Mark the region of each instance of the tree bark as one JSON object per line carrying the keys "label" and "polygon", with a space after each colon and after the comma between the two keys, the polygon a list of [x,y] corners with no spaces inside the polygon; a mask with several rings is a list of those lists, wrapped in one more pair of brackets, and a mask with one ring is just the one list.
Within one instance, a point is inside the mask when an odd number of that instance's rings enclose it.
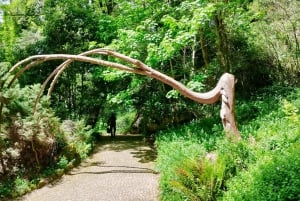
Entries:
{"label": "tree bark", "polygon": [[201,27],[199,30],[200,41],[202,56],[205,66],[207,69],[209,66],[208,53],[207,48],[207,44],[206,44],[203,31],[204,31]]}
{"label": "tree bark", "polygon": [[223,21],[222,10],[218,10],[216,15],[215,18],[215,22],[217,41],[216,39],[217,47],[217,55],[221,64],[223,68],[223,72],[230,72],[230,65],[229,54],[228,56],[229,51],[227,35],[225,26]]}
{"label": "tree bark", "polygon": [[[56,81],[64,69],[66,69],[71,62],[76,61],[85,62],[97,65],[109,67],[129,72],[147,76],[158,80],[166,84],[179,91],[184,96],[197,102],[205,104],[211,104],[215,103],[221,99],[221,110],[220,114],[224,129],[228,137],[238,139],[240,139],[240,136],[235,119],[234,111],[235,81],[234,76],[228,73],[223,74],[220,79],[215,88],[208,92],[204,93],[195,92],[189,89],[181,83],[172,78],[149,67],[140,61],[119,53],[106,49],[96,49],[83,53],[80,55],[56,54],[46,55],[35,55],[21,61],[12,67],[9,73],[14,73],[21,66],[26,64],[26,67],[20,69],[9,83],[9,87],[24,71],[29,69],[35,65],[45,61],[54,60],[66,60],[63,64],[57,67],[54,71],[44,83],[41,90],[44,90],[47,84],[56,73],[56,75],[51,84],[48,91],[48,96],[50,96]],[[102,54],[117,58],[130,64],[127,66],[122,64],[89,57],[83,55],[88,55],[91,54]],[[38,102],[42,91],[41,91],[35,101]]]}

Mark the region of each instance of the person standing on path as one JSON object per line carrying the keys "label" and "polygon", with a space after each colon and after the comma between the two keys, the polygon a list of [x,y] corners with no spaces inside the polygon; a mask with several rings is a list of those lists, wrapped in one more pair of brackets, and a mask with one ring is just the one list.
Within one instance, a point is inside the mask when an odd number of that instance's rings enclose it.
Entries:
{"label": "person standing on path", "polygon": [[110,128],[111,137],[115,137],[116,131],[116,114],[113,112],[112,112],[110,117],[108,121],[108,124]]}

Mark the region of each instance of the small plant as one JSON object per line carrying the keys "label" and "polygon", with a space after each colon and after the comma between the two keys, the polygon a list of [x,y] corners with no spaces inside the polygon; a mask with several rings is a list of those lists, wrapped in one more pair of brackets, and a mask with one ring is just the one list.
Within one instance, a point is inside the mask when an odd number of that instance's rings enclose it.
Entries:
{"label": "small plant", "polygon": [[183,162],[181,167],[178,167],[177,171],[177,176],[176,180],[171,181],[171,186],[177,191],[181,192],[187,200],[195,200],[212,201],[217,200],[217,198],[220,194],[223,183],[226,168],[225,163],[221,158],[214,155],[215,158],[208,159],[203,156],[198,160],[188,160]]}
{"label": "small plant", "polygon": [[93,131],[89,126],[85,126],[83,121],[74,122],[70,120],[67,120],[62,123],[61,129],[63,130],[61,139],[59,140],[63,142],[62,144],[61,142],[61,151],[60,155],[62,161],[65,157],[67,159],[66,160],[76,164],[80,163],[83,159],[85,159],[92,150],[94,146],[94,142]]}
{"label": "small plant", "polygon": [[191,161],[197,160],[199,155],[205,155],[205,150],[202,146],[195,142],[190,141],[186,141],[182,139],[178,139],[171,142],[163,142],[161,141],[158,147],[158,152],[157,167],[161,173],[160,179],[161,195],[161,200],[182,200],[185,196],[184,192],[180,191],[175,182],[180,180],[180,177],[178,176],[178,172],[188,171],[183,167],[184,163],[189,168],[187,158]]}
{"label": "small plant", "polygon": [[18,197],[16,196],[22,195],[30,191],[32,186],[31,182],[29,180],[19,177],[17,177],[14,182],[15,186],[14,191],[12,195],[14,196],[12,197]]}
{"label": "small plant", "polygon": [[63,158],[62,156],[57,164],[58,168],[63,169],[67,168],[69,162],[66,157],[63,156]]}

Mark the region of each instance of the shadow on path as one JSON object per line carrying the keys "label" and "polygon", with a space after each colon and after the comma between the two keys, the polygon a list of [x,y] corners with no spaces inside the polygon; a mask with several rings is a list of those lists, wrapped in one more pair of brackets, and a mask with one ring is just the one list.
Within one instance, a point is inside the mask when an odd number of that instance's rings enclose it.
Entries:
{"label": "shadow on path", "polygon": [[154,147],[146,143],[142,135],[125,135],[112,138],[109,136],[103,136],[99,137],[96,147],[93,153],[77,167],[73,168],[60,179],[47,185],[42,188],[31,193],[19,200],[26,201],[67,201],[65,200],[80,201],[96,200],[103,201],[157,201],[159,193],[158,180],[160,174],[154,170],[154,162],[156,158],[156,152]]}
{"label": "shadow on path", "polygon": [[144,136],[140,135],[118,135],[120,136],[113,137],[113,138],[109,136],[101,136],[99,137],[99,141],[97,145],[97,147],[94,152],[96,153],[103,150],[109,150],[119,152],[131,149],[131,153],[134,157],[139,159],[138,162],[143,163],[154,162],[157,157],[157,153],[155,147],[151,144],[148,143],[144,141]]}
{"label": "shadow on path", "polygon": [[84,172],[70,173],[69,175],[87,174],[100,174],[117,173],[144,173],[157,174],[159,173],[149,168],[134,167],[128,166],[101,166],[101,168],[123,168],[121,169],[117,169],[105,171],[98,171],[94,172],[90,171],[88,172]]}

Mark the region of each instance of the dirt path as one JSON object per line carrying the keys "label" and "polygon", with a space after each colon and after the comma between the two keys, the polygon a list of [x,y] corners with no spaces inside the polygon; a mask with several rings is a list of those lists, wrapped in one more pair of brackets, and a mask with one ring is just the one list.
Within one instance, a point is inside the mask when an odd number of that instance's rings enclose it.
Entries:
{"label": "dirt path", "polygon": [[21,201],[154,201],[158,200],[158,179],[159,175],[153,170],[153,161],[155,158],[155,152],[148,146],[144,143],[141,136],[118,136],[112,140],[110,137],[102,137],[101,143],[95,153],[78,167],[74,169],[60,180],[55,183],[50,184],[23,197]]}

